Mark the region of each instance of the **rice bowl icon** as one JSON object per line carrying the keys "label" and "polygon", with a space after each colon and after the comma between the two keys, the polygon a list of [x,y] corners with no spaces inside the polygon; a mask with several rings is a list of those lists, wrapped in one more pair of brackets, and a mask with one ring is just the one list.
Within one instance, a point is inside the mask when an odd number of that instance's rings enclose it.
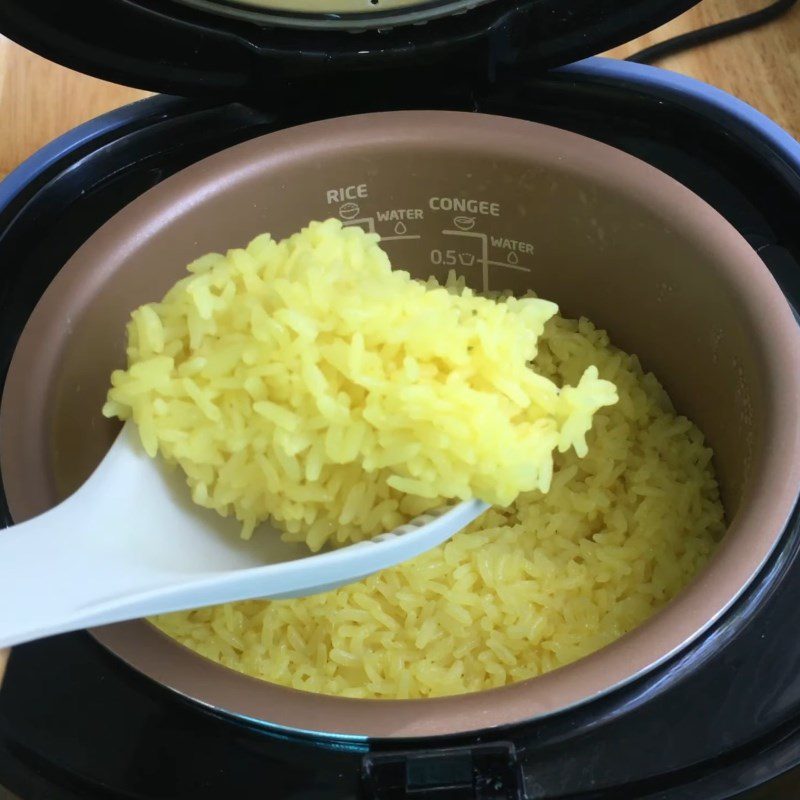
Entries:
{"label": "rice bowl icon", "polygon": [[460,230],[465,231],[469,231],[473,229],[475,225],[476,220],[474,217],[460,216],[456,216],[454,219],[454,223],[456,227]]}
{"label": "rice bowl icon", "polygon": [[348,202],[341,205],[339,209],[339,216],[345,220],[353,220],[360,214],[360,208],[356,203]]}

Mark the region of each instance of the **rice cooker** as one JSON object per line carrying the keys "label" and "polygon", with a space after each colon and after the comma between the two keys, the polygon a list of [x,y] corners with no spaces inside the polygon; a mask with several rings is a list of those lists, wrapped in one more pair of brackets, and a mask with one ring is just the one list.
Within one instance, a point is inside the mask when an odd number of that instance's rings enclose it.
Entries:
{"label": "rice cooker", "polygon": [[[800,651],[793,626],[800,585],[797,497],[799,464],[794,456],[796,370],[791,311],[800,303],[800,144],[754,109],[704,84],[654,68],[587,56],[640,34],[695,4],[687,0],[550,0],[340,0],[304,5],[301,0],[87,0],[78,11],[46,0],[0,6],[0,32],[54,60],[101,77],[165,93],[107,114],[64,135],[27,160],[0,185],[0,302],[2,511],[5,523],[35,513],[71,490],[111,437],[74,413],[76,390],[98,392],[120,345],[105,341],[140,293],[173,280],[158,262],[160,252],[180,266],[186,242],[207,247],[220,231],[247,231],[265,216],[264,185],[281,186],[282,198],[266,215],[281,230],[327,211],[374,231],[412,260],[422,243],[435,273],[455,262],[485,284],[503,274],[504,288],[524,288],[551,233],[535,220],[505,229],[500,207],[527,213],[526,202],[512,203],[522,177],[552,190],[548,201],[565,223],[551,256],[564,259],[548,297],[582,281],[569,273],[583,247],[607,277],[625,263],[625,280],[598,280],[575,302],[575,312],[597,316],[623,292],[633,326],[622,342],[631,350],[664,340],[651,322],[680,308],[685,324],[663,356],[665,375],[690,374],[721,391],[718,399],[696,409],[718,450],[727,511],[740,502],[749,510],[751,539],[736,541],[655,621],[594,656],[509,691],[433,701],[344,701],[271,687],[202,660],[138,622],[44,639],[14,649],[0,696],[0,784],[18,798],[463,798],[533,800],[580,798],[792,798],[800,796]],[[501,191],[502,201],[470,197],[451,176],[464,175],[489,187],[534,151],[539,161]],[[742,264],[739,298],[705,280],[712,264]],[[736,426],[742,418],[757,427],[761,414],[774,429],[763,453]],[[785,312],[773,349],[762,353],[752,343]],[[773,276],[790,307],[779,309],[759,273]],[[733,373],[719,368],[732,341],[744,355]],[[733,414],[743,383],[753,386],[753,402]],[[380,215],[368,192],[391,199]],[[571,214],[571,201],[594,209],[591,216]],[[579,179],[559,164],[585,164]],[[720,334],[702,334],[711,318]]]}

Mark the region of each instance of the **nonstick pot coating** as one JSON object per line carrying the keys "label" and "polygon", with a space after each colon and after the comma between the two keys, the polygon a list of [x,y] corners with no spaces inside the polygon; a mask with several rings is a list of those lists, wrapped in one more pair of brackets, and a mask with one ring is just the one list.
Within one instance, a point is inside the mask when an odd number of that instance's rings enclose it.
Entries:
{"label": "nonstick pot coating", "polygon": [[534,291],[559,303],[565,316],[588,316],[660,378],[678,408],[701,427],[714,450],[730,529],[708,566],[665,610],[619,641],[576,663],[517,685],[459,697],[406,701],[370,701],[318,696],[254,680],[200,658],[140,620],[93,631],[98,640],[135,668],[192,699],[222,711],[292,729],[345,736],[408,737],[445,735],[514,723],[574,706],[608,691],[657,664],[701,632],[730,605],[756,573],[783,531],[800,485],[799,336],[791,311],[768,271],[740,235],[717,212],[675,181],[633,157],[581,136],[521,120],[450,112],[395,112],[319,122],[257,138],[201,161],[150,190],[109,221],[65,265],[34,311],[15,351],[0,409],[0,465],[10,508],[17,522],[42,512],[79,486],[106,451],[118,428],[99,414],[111,370],[124,363],[124,326],[133,307],[160,297],[198,254],[244,244],[263,230],[283,237],[311,220],[335,216],[380,232],[394,264],[422,277],[457,269],[475,289]]}

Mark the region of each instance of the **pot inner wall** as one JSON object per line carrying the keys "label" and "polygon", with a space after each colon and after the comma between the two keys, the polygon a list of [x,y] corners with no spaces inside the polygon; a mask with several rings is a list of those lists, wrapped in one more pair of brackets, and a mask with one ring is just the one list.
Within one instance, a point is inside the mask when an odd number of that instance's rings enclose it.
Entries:
{"label": "pot inner wall", "polygon": [[615,345],[636,355],[663,383],[679,411],[699,425],[713,449],[729,525],[725,540],[705,571],[668,609],[612,646],[556,672],[500,690],[429,701],[359,701],[313,696],[255,681],[203,661],[139,621],[98,631],[100,640],[150,677],[216,708],[288,727],[350,735],[426,736],[486,728],[552,712],[589,699],[641,673],[697,634],[737,596],[775,545],[793,505],[800,476],[796,408],[800,398],[796,373],[783,367],[799,355],[795,320],[770,274],[736,231],[699,198],[646,164],[596,142],[555,129],[516,120],[443,112],[397,112],[316,123],[252,140],[196,164],[155,187],[113,218],[76,253],[46,292],[23,333],[9,373],[0,414],[0,463],[10,507],[17,522],[40,513],[77,488],[103,456],[119,428],[100,414],[111,370],[124,364],[124,327],[133,307],[160,298],[199,254],[245,244],[263,230],[283,238],[313,219],[335,218],[379,232],[395,267],[444,280],[452,269],[479,291],[533,292],[557,302],[565,316],[585,316],[608,330]]}

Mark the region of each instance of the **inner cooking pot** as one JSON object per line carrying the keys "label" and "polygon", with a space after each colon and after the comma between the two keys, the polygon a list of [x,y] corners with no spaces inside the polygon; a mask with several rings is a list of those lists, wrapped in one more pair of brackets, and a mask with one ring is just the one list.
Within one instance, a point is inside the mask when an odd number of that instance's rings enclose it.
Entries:
{"label": "inner cooking pot", "polygon": [[797,326],[782,293],[752,249],[717,212],[672,179],[628,155],[581,136],[521,120],[448,112],[395,112],[319,122],[254,139],[199,162],[147,192],[108,222],[69,260],[42,297],[18,343],[5,386],[0,413],[0,468],[10,508],[17,522],[46,510],[81,484],[109,447],[118,427],[100,414],[111,370],[124,364],[124,327],[133,307],[159,298],[197,255],[243,244],[264,230],[282,238],[314,219],[332,217],[379,232],[394,264],[422,278],[457,270],[477,290],[533,291],[558,303],[566,316],[588,316],[662,381],[678,409],[698,424],[713,448],[729,527],[721,545],[702,573],[662,612],[612,645],[567,667],[505,688],[434,700],[376,701],[328,697],[284,688],[241,675],[199,657],[140,620],[92,631],[97,639],[136,669],[192,699],[219,710],[285,728],[344,736],[407,737],[451,734],[509,724],[565,709],[606,692],[657,664],[701,632],[735,600],[779,540],[800,486],[799,345]]}

